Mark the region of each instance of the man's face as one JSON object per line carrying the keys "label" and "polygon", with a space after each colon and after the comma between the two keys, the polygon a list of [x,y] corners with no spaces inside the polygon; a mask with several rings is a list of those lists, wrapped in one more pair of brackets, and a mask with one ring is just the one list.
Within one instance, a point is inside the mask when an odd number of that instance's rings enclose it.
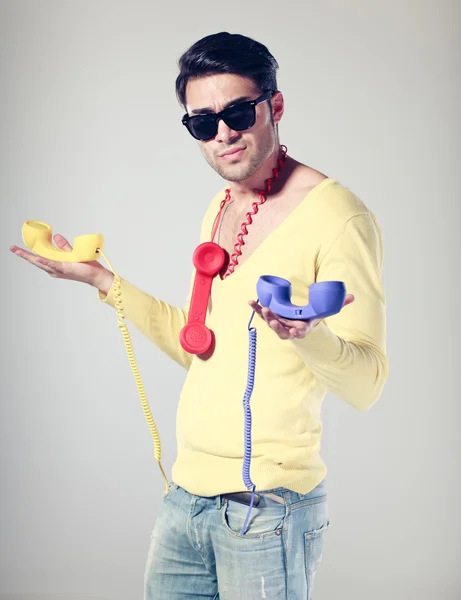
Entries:
{"label": "man's face", "polygon": [[[217,135],[210,140],[198,142],[201,152],[209,164],[220,176],[229,181],[242,182],[252,176],[278,148],[276,125],[283,114],[283,98],[278,94],[269,100],[256,105],[256,122],[250,129],[243,131],[233,131],[223,120],[219,120]],[[189,115],[200,112],[219,112],[236,101],[254,100],[262,94],[252,80],[238,75],[230,74],[220,74],[189,80],[186,90],[186,108]]]}

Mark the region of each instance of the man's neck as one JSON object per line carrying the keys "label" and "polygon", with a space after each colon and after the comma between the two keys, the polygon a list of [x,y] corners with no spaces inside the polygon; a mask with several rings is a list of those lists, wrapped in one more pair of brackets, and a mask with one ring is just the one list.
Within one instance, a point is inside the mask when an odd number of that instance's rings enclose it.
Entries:
{"label": "man's neck", "polygon": [[[252,176],[244,181],[238,182],[230,182],[229,186],[231,190],[231,197],[235,206],[245,208],[255,199],[256,190],[262,190],[264,193],[266,189],[266,180],[273,177],[273,169],[277,167],[280,171],[280,167],[277,160],[282,156],[279,147],[273,153],[266,161]],[[285,181],[287,176],[286,170],[286,163],[282,168],[276,181],[272,182],[270,194],[266,194],[268,198],[279,192]]]}

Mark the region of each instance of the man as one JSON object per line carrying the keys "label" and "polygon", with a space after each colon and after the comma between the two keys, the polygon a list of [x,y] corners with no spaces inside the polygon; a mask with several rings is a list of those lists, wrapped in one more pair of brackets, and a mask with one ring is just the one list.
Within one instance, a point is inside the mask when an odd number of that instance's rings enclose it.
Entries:
{"label": "man", "polygon": [[[183,350],[179,336],[187,320],[191,294],[184,309],[173,307],[121,279],[121,291],[126,318],[188,372],[178,408],[178,456],[173,468],[173,483],[166,494],[152,536],[145,577],[145,600],[193,600],[197,599],[248,600],[255,598],[299,600],[312,598],[314,577],[321,559],[325,533],[329,524],[324,464],[319,454],[322,425],[319,411],[328,390],[359,410],[368,409],[380,396],[389,370],[385,352],[385,298],[381,281],[383,254],[381,231],[375,217],[355,195],[338,182],[291,158],[280,144],[278,126],[284,113],[284,99],[276,84],[277,62],[265,46],[244,36],[221,33],[200,39],[180,59],[176,91],[186,113],[182,122],[196,141],[206,161],[227,183],[210,204],[202,222],[200,242],[213,240],[225,250],[227,259],[218,277],[214,278],[206,324],[214,333],[215,343],[209,355],[196,355]],[[254,301],[257,279],[265,273],[282,277],[292,282],[292,303],[305,305],[309,286],[317,281],[343,280],[348,291],[342,311],[327,319],[307,322],[282,319]],[[80,264],[52,262],[14,246],[12,251],[55,277],[82,281],[97,288],[102,301],[114,307],[113,274],[98,263]],[[251,480],[256,489],[253,496],[242,478],[245,439],[242,399],[248,372],[248,323],[253,309],[259,316],[257,366],[251,403],[252,431]],[[71,250],[69,243],[60,235],[54,237],[59,248]],[[251,518],[245,523],[252,500]]]}

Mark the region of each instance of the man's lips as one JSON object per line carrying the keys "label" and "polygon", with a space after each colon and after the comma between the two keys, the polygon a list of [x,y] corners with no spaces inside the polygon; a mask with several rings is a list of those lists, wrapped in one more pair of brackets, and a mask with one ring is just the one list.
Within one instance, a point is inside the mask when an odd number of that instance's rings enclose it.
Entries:
{"label": "man's lips", "polygon": [[227,159],[233,158],[237,157],[241,155],[245,149],[246,148],[236,148],[238,149],[233,149],[228,151],[221,155],[220,154],[220,158]]}

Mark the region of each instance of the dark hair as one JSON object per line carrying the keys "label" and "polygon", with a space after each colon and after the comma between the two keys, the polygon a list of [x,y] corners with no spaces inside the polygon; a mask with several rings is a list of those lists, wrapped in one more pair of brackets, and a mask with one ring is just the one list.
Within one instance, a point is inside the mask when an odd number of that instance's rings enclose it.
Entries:
{"label": "dark hair", "polygon": [[213,74],[230,73],[250,78],[259,88],[263,92],[277,90],[276,72],[279,65],[266,46],[248,37],[238,34],[231,34],[226,31],[204,37],[192,45],[180,58],[178,63],[180,71],[176,80],[176,94],[179,102],[184,108],[186,103],[186,87],[189,79]]}

